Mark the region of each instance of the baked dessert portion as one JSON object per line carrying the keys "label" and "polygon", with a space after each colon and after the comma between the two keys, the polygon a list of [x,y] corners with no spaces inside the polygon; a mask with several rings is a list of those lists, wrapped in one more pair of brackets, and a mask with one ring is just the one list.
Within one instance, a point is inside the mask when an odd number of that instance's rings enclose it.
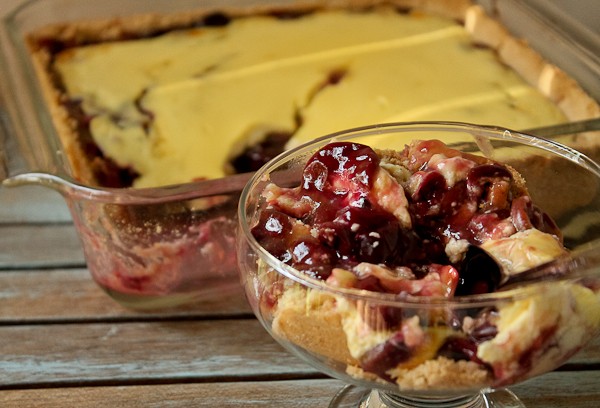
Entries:
{"label": "baked dessert portion", "polygon": [[135,19],[67,24],[32,33],[29,42],[59,134],[76,177],[87,183],[109,186],[151,187],[254,170],[276,153],[313,138],[346,128],[382,122],[421,120],[448,120],[497,125],[518,129],[546,125],[600,115],[599,106],[566,75],[548,63],[468,0],[388,1],[319,2],[304,6],[276,6],[221,10],[169,16],[141,16]]}
{"label": "baked dessert portion", "polygon": [[475,301],[450,306],[444,301],[497,292],[506,276],[513,276],[567,254],[561,232],[552,219],[532,201],[524,180],[512,167],[488,159],[455,150],[436,140],[413,141],[402,151],[377,151],[356,142],[332,142],[317,150],[306,162],[299,185],[290,188],[267,183],[251,231],[258,243],[278,260],[300,272],[307,282],[298,285],[299,278],[285,279],[265,261],[258,260],[259,298],[262,317],[269,321],[274,335],[320,358],[346,365],[348,374],[361,379],[396,383],[402,390],[459,389],[507,385],[553,368],[579,348],[600,325],[600,299],[597,287],[580,282],[556,282],[532,293],[526,289],[510,298],[491,305]]}

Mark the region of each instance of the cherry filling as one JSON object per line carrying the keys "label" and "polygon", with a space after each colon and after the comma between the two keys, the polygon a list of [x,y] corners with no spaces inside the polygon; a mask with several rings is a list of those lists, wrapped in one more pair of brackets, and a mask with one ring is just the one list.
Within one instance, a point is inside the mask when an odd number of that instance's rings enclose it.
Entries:
{"label": "cherry filling", "polygon": [[[294,227],[292,221],[281,222],[282,228],[276,235],[272,233],[271,218],[274,211],[279,213],[278,218],[284,217],[286,210],[276,203],[263,212],[259,221],[252,231],[257,240],[270,252],[283,261],[301,270],[306,271],[322,279],[327,279],[334,267],[350,268],[360,262],[387,265],[391,267],[410,263],[415,260],[424,260],[426,253],[419,244],[421,240],[415,232],[402,227],[394,215],[382,209],[372,195],[372,185],[375,173],[379,168],[380,159],[372,149],[366,146],[352,143],[333,143],[316,153],[306,164],[301,187],[292,193],[295,199],[309,201],[309,210],[296,219],[303,225],[311,225],[310,229]],[[368,282],[363,282],[364,286],[369,286]]]}
{"label": "cherry filling", "polygon": [[397,365],[406,361],[413,355],[413,350],[407,345],[401,332],[397,332],[385,342],[379,344],[365,354],[361,359],[361,367],[366,371],[377,374],[380,377],[392,382],[394,381],[387,372],[391,368],[396,367]]}
{"label": "cherry filling", "polygon": [[236,173],[243,173],[256,171],[270,160],[283,151],[286,144],[290,137],[289,134],[277,132],[269,133],[261,142],[247,148],[240,154],[231,160],[231,164]]}
{"label": "cherry filling", "polygon": [[[532,227],[560,236],[559,230],[549,217],[535,206],[522,189],[517,188],[511,172],[505,166],[451,149],[438,141],[422,141],[405,148],[407,167],[414,171],[406,183],[407,208],[413,225],[408,229],[390,212],[381,206],[374,192],[373,184],[380,168],[380,158],[370,147],[356,143],[338,142],[329,144],[314,154],[306,163],[301,185],[294,189],[281,189],[288,199],[270,202],[252,231],[257,240],[270,252],[281,260],[320,279],[327,279],[334,268],[351,269],[362,261],[391,268],[409,267],[417,280],[440,270],[434,265],[451,265],[459,271],[457,282],[447,282],[460,295],[493,292],[499,284],[499,271],[493,260],[482,251],[468,252],[462,261],[450,262],[444,248],[452,240],[464,240],[475,247],[489,238],[499,238]],[[353,284],[360,288],[399,293],[406,290],[406,285],[386,285],[380,278],[370,279],[363,275]],[[291,206],[290,202],[302,203]]]}
{"label": "cherry filling", "polygon": [[[337,142],[326,145],[307,161],[300,186],[293,188],[274,187],[252,233],[259,243],[278,259],[310,275],[334,285],[404,295],[449,297],[494,292],[500,283],[501,273],[498,264],[478,246],[487,240],[506,237],[532,227],[561,237],[560,232],[552,220],[532,203],[525,190],[515,182],[512,172],[505,166],[449,148],[438,141],[417,141],[406,148],[400,157],[411,174],[402,184],[405,201],[399,198],[394,186],[380,181],[390,176],[380,165],[381,158],[369,147],[358,143]],[[462,332],[460,316],[448,317],[447,326],[456,328],[457,334],[448,337],[436,354],[455,360],[468,360],[489,368],[477,358],[478,344],[497,335],[497,328],[486,317],[468,334]],[[410,359],[416,351],[404,341],[404,333],[401,329],[384,342],[367,351],[360,359],[362,368],[390,381],[388,370]],[[397,328],[405,319],[403,310],[373,305],[364,320],[373,330]],[[410,216],[409,224],[397,214],[396,204],[405,206]],[[464,243],[458,257],[446,252],[456,242]],[[393,206],[386,204],[390,195],[397,198]]]}

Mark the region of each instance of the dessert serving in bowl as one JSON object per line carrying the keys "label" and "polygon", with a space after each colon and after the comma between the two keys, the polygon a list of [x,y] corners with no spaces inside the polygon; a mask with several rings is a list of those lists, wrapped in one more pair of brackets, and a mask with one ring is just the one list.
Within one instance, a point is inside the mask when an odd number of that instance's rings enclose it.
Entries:
{"label": "dessert serving in bowl", "polygon": [[598,224],[600,220],[600,167],[583,154],[554,142],[506,129],[447,122],[416,122],[363,127],[320,138],[278,156],[256,173],[242,192],[239,208],[238,259],[242,281],[253,310],[268,332],[282,345],[326,373],[353,384],[334,398],[331,406],[358,407],[516,407],[523,406],[506,387],[557,368],[597,335],[600,329],[600,276]]}
{"label": "dessert serving in bowl", "polygon": [[[368,123],[415,120],[455,120],[525,129],[600,116],[600,109],[585,74],[580,82],[555,65],[559,60],[576,66],[572,73],[592,71],[587,59],[574,56],[548,59],[509,32],[503,22],[520,21],[534,8],[509,0],[489,3],[464,0],[239,1],[108,0],[94,3],[73,0],[27,1],[5,19],[2,32],[2,88],[7,111],[9,144],[14,147],[6,156],[11,168],[5,185],[37,183],[58,189],[67,199],[80,234],[91,272],[104,289],[130,306],[167,305],[193,298],[193,293],[207,293],[203,270],[211,281],[216,270],[230,278],[235,268],[233,240],[237,199],[246,177],[238,174],[252,172],[278,153],[323,134]],[[596,142],[582,133],[567,140],[577,147],[596,148]],[[552,49],[579,50],[565,38]],[[15,162],[17,149],[26,160]]]}

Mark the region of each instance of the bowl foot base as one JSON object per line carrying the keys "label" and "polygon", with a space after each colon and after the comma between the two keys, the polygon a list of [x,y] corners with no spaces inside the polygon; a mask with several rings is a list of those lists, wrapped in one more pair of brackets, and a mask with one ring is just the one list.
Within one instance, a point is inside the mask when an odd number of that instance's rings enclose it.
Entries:
{"label": "bowl foot base", "polygon": [[525,405],[510,391],[506,389],[483,391],[474,395],[446,398],[420,398],[387,393],[377,390],[372,390],[351,386],[346,386],[336,394],[329,406],[331,408],[525,408]]}

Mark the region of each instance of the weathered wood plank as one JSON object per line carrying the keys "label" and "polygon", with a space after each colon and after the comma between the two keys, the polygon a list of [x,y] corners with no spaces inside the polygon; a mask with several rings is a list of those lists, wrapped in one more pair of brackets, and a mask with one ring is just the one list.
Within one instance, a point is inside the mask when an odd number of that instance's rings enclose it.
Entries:
{"label": "weathered wood plank", "polygon": [[226,319],[220,320],[107,324],[21,325],[0,327],[1,350],[0,363],[0,388],[30,387],[34,385],[91,384],[114,384],[147,381],[151,382],[204,380],[212,378],[227,378],[272,377],[313,374],[317,371],[286,351],[273,340],[255,319]]}
{"label": "weathered wood plank", "polygon": [[252,312],[239,285],[234,285],[226,297],[219,293],[203,296],[190,305],[173,309],[140,312],[125,308],[112,299],[96,285],[87,269],[75,269],[59,270],[44,270],[0,272],[0,323],[10,323],[95,320],[99,321],[130,320],[146,320],[169,316],[173,318],[184,316],[208,317],[240,315],[249,316]]}
{"label": "weathered wood plank", "polygon": [[0,188],[0,223],[46,223],[71,222],[71,216],[68,210],[65,200],[56,192],[44,187],[36,186],[26,186],[15,188]]}
{"label": "weathered wood plank", "polygon": [[546,374],[510,388],[523,402],[529,408],[550,408],[568,407],[595,408],[600,407],[600,390],[598,386],[600,383],[600,371],[580,371],[576,372],[554,372]]}
{"label": "weathered wood plank", "polygon": [[[106,322],[129,321],[142,321],[172,319],[178,320],[194,318],[250,317],[252,312],[239,286],[226,296],[219,295],[203,297],[189,306],[172,309],[140,312],[124,308],[110,298],[95,284],[85,269],[68,270],[0,272],[0,323],[5,325],[31,322],[42,323],[58,323],[88,321]],[[598,338],[570,360],[569,364],[600,364],[600,338]]]}
{"label": "weathered wood plank", "polygon": [[[336,392],[342,388],[343,383],[337,380],[327,379],[309,380],[184,384],[67,388],[0,391],[0,402],[3,407],[17,407],[44,408],[74,406],[81,408],[125,406],[132,408],[173,407],[248,407],[310,408],[317,407],[326,407]],[[596,386],[600,381],[600,373],[595,371],[575,373],[552,373],[511,388],[528,408],[594,408],[600,406],[600,394]]]}
{"label": "weathered wood plank", "polygon": [[587,346],[574,356],[566,363],[569,365],[578,365],[576,364],[585,365],[600,365],[600,337],[596,337],[595,339],[590,342]]}
{"label": "weathered wood plank", "polygon": [[0,225],[0,269],[6,269],[48,267],[84,266],[85,262],[81,246],[73,224],[66,223],[64,224],[36,224],[14,225]]}
{"label": "weathered wood plank", "polygon": [[254,407],[303,408],[326,407],[328,402],[343,384],[335,380],[316,380],[281,381],[168,385],[63,389],[31,390],[8,391],[0,392],[0,406],[9,408],[13,407],[44,408],[68,406],[82,408],[111,407],[148,408],[167,406],[173,408],[182,407]]}
{"label": "weathered wood plank", "polygon": [[[280,347],[267,333],[255,319],[223,319],[225,320],[127,323],[105,323],[1,326],[2,352],[0,359],[0,389],[39,385],[127,383],[145,381],[202,380],[215,377],[247,378],[253,376],[293,375],[317,372]],[[596,351],[576,358],[579,363],[597,363],[600,357]]]}

